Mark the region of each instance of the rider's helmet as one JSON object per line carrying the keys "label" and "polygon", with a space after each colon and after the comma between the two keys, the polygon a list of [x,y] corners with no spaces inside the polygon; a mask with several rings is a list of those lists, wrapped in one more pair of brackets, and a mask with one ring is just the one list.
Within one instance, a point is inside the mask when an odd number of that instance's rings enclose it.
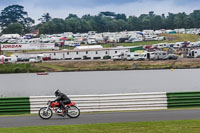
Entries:
{"label": "rider's helmet", "polygon": [[57,89],[57,91],[56,89],[54,93],[56,97],[61,93],[59,89]]}

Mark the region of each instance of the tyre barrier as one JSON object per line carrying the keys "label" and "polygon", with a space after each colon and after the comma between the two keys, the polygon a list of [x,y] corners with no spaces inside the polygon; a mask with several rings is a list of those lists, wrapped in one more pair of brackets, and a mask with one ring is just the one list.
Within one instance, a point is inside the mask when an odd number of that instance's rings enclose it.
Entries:
{"label": "tyre barrier", "polygon": [[168,108],[185,108],[200,107],[200,92],[176,92],[174,93],[167,93],[168,104]]}
{"label": "tyre barrier", "polygon": [[[116,94],[93,95],[69,95],[70,99],[75,102],[82,112],[91,112],[112,111],[117,111],[140,110],[158,110],[174,108],[185,108],[200,107],[200,92],[176,92],[172,93],[160,92],[153,92],[149,93],[138,93]],[[0,115],[21,114],[31,114],[38,113],[38,111],[41,107],[45,107],[48,101],[50,100],[54,100],[56,98],[53,96],[32,96],[30,97],[5,98],[0,98]]]}
{"label": "tyre barrier", "polygon": [[30,104],[29,97],[18,97],[16,98],[0,98],[0,115],[5,115],[20,114],[29,114],[30,112]]}

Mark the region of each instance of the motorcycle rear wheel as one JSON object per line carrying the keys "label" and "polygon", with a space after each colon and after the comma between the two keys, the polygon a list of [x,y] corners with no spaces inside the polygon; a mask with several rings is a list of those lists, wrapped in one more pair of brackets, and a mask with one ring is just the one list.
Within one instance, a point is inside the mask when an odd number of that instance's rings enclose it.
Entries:
{"label": "motorcycle rear wheel", "polygon": [[70,106],[69,108],[68,106],[67,115],[68,117],[73,118],[78,118],[80,115],[80,109],[78,107],[74,106]]}

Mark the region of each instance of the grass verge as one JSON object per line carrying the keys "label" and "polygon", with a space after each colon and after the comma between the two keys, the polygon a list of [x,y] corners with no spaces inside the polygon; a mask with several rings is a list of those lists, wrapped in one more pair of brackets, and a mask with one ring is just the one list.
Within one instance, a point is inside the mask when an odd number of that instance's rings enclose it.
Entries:
{"label": "grass verge", "polygon": [[200,120],[185,120],[181,121],[167,121],[147,122],[139,122],[119,123],[115,123],[97,124],[93,124],[75,125],[55,126],[47,126],[29,127],[9,128],[1,128],[0,131],[2,133],[51,133],[55,133],[53,132],[60,133],[64,133],[62,132],[69,133],[199,133],[200,129]]}
{"label": "grass verge", "polygon": [[44,70],[40,68],[32,67],[32,64],[28,63],[23,63],[25,64],[1,64],[0,67],[0,73],[24,73],[35,72],[39,72],[44,71]]}
{"label": "grass verge", "polygon": [[60,72],[81,71],[101,71],[122,70],[143,70],[164,69],[172,69],[170,68],[179,69],[183,69],[200,68],[200,59],[181,59],[177,60],[170,60],[164,61],[160,60],[156,61],[56,61],[52,62],[36,63],[28,64],[30,63],[20,64],[6,64],[0,65],[0,73],[24,73],[45,72]]}

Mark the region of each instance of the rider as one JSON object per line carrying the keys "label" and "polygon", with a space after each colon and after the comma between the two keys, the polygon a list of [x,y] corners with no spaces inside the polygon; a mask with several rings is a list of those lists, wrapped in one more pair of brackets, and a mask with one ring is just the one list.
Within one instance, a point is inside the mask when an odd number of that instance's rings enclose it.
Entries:
{"label": "rider", "polygon": [[71,101],[68,96],[63,93],[61,93],[61,92],[58,88],[57,91],[56,89],[54,93],[57,98],[53,101],[55,102],[56,101],[60,103],[61,107],[61,108],[63,111],[64,113],[66,111],[65,104],[70,104],[71,102]]}

